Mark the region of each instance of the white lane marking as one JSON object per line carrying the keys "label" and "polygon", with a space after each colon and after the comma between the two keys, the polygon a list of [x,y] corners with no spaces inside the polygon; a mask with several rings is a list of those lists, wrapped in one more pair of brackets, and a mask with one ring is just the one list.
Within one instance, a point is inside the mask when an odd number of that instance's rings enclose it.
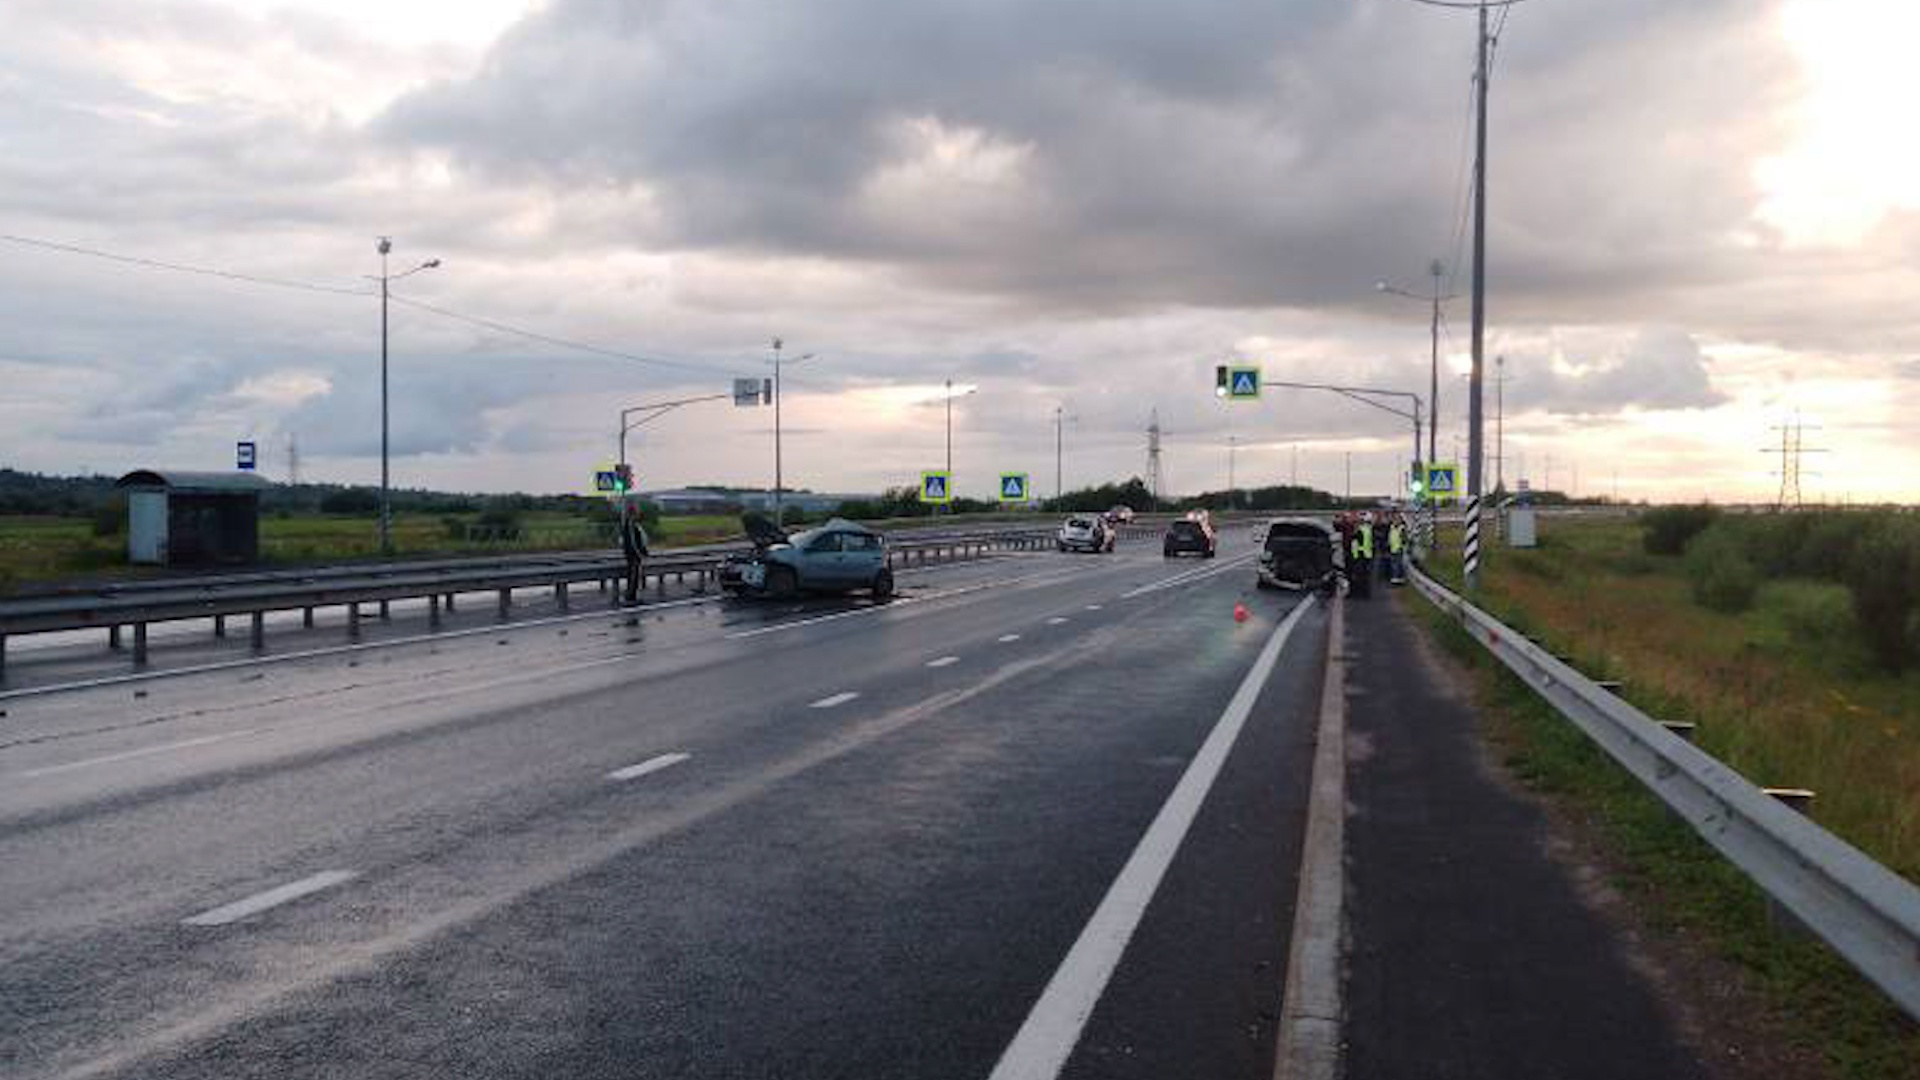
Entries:
{"label": "white lane marking", "polygon": [[990,1080],[1054,1080],[1063,1068],[1141,919],[1270,676],[1283,649],[1310,604],[1302,601],[1278,624],[1221,715],[991,1073]]}
{"label": "white lane marking", "polygon": [[732,640],[750,638],[767,634],[859,616],[874,614],[891,608],[913,603],[920,598],[908,597],[896,597],[887,603],[787,621],[754,629],[729,633],[726,638]]}
{"label": "white lane marking", "polygon": [[183,925],[200,926],[217,926],[226,925],[274,907],[351,880],[357,876],[356,872],[330,869],[201,913],[183,920]]}
{"label": "white lane marking", "polygon": [[958,656],[948,655],[927,662],[925,666],[932,668],[940,668],[952,665],[958,662],[960,658]]}
{"label": "white lane marking", "polygon": [[1064,617],[1056,616],[1047,619],[1046,622],[1049,625],[1058,625],[1066,623],[1068,619]]}
{"label": "white lane marking", "polygon": [[831,695],[810,704],[809,708],[820,709],[832,708],[853,700],[860,696],[858,692],[846,691]]}
{"label": "white lane marking", "polygon": [[623,781],[640,777],[662,770],[690,759],[690,753],[668,753],[651,758],[636,764],[617,769],[607,774],[607,779],[615,781]]}
{"label": "white lane marking", "polygon": [[1160,590],[1194,582],[1236,569],[1252,561],[1259,554],[1255,552],[1231,559],[1218,566],[1184,572],[1165,579],[1136,588],[1122,595],[1121,599],[1130,599]]}
{"label": "white lane marking", "polygon": [[260,729],[245,729],[238,731],[211,735],[151,746],[19,772],[14,775],[23,778],[34,778],[161,753],[204,745],[255,734]]}
{"label": "white lane marking", "polygon": [[1098,611],[1102,610],[1103,605],[1096,603],[1086,605],[1085,611]]}
{"label": "white lane marking", "polygon": [[1007,643],[1020,640],[1021,635],[1017,633],[1010,633],[998,637],[997,641],[1001,643]]}
{"label": "white lane marking", "polygon": [[1067,579],[1112,568],[1103,564],[1092,569],[1078,568],[1062,571],[1052,570],[990,581],[912,596],[897,596],[887,603],[793,620],[727,634],[727,639],[744,639],[837,620],[881,613],[904,605],[951,598],[1026,582]]}

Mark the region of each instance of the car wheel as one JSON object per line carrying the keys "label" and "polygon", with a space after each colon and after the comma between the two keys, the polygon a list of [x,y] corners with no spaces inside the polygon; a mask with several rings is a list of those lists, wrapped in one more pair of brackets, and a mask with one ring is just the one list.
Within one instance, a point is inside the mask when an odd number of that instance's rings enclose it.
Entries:
{"label": "car wheel", "polygon": [[1175,556],[1175,551],[1170,547],[1163,547],[1163,558],[1171,558]]}
{"label": "car wheel", "polygon": [[872,590],[872,594],[875,600],[885,600],[891,597],[894,591],[894,579],[890,570],[882,569],[876,578]]}
{"label": "car wheel", "polygon": [[777,566],[768,568],[766,576],[766,591],[770,596],[780,599],[791,599],[798,591],[798,577],[794,570],[788,567]]}
{"label": "car wheel", "polygon": [[1057,550],[1063,553],[1067,551],[1068,547],[1064,541],[1056,541]]}

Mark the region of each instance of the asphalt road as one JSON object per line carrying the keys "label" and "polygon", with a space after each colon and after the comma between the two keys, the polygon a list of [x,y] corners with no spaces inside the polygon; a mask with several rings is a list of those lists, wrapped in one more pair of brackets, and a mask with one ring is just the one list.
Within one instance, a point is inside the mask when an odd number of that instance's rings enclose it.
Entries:
{"label": "asphalt road", "polygon": [[1325,645],[1323,608],[1255,589],[1244,539],[1210,562],[1164,563],[1153,543],[1105,556],[1025,555],[903,574],[896,602],[821,599],[783,605],[683,597],[630,616],[603,611],[310,658],[0,700],[0,1076],[37,1077],[1260,1077],[1269,1077]]}

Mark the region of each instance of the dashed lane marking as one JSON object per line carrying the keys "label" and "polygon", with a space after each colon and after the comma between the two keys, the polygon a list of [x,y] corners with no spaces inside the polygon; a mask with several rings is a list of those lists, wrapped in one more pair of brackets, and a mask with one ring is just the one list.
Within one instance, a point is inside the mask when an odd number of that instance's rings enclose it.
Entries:
{"label": "dashed lane marking", "polygon": [[811,703],[809,708],[820,709],[833,708],[851,701],[860,696],[858,692],[846,691],[834,694]]}
{"label": "dashed lane marking", "polygon": [[958,662],[960,658],[958,656],[948,655],[928,661],[925,666],[932,668],[940,668],[952,665]]}
{"label": "dashed lane marking", "polygon": [[666,769],[689,759],[691,755],[686,753],[668,753],[628,766],[615,770],[607,775],[608,780],[621,781],[633,779]]}
{"label": "dashed lane marking", "polygon": [[1010,633],[1001,636],[996,639],[999,643],[1007,643],[1020,640],[1021,635],[1017,633]]}
{"label": "dashed lane marking", "polygon": [[300,879],[206,911],[183,920],[184,925],[207,927],[227,925],[275,907],[349,881],[357,876],[356,872],[341,870],[328,870]]}

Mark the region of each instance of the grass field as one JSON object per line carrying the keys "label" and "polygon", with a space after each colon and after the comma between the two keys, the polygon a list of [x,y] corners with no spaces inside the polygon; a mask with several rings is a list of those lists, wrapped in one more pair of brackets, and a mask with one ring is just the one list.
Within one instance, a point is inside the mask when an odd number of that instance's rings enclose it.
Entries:
{"label": "grass field", "polygon": [[1920,1028],[1829,950],[1810,937],[1777,929],[1760,890],[1591,742],[1450,619],[1418,597],[1402,592],[1400,598],[1446,650],[1469,668],[1481,700],[1494,756],[1521,782],[1552,800],[1603,852],[1611,886],[1628,899],[1636,917],[1662,937],[1686,943],[1744,971],[1750,990],[1730,1006],[1744,1010],[1749,999],[1758,1000],[1761,1014],[1749,1020],[1821,1055],[1834,1075],[1854,1080],[1910,1080],[1920,1073]]}
{"label": "grass field", "polygon": [[[166,572],[161,568],[132,567],[125,562],[126,536],[94,537],[90,517],[0,516],[0,596],[21,585],[63,580],[155,576]],[[548,550],[573,550],[612,546],[611,532],[579,516],[555,513],[526,513],[519,518],[519,535],[512,539],[469,539],[463,530],[477,515],[396,514],[393,525],[394,549],[401,556],[467,555]],[[260,552],[265,565],[293,565],[377,557],[378,549],[377,523],[366,516],[313,515],[265,516],[260,520]],[[739,519],[733,515],[665,516],[649,533],[657,549],[737,539],[741,535]],[[972,524],[1012,520],[1053,521],[1050,515],[995,513],[935,519],[915,518],[870,522],[878,527]]]}
{"label": "grass field", "polygon": [[[1645,555],[1632,521],[1543,521],[1541,547],[1530,551],[1493,548],[1484,564],[1481,604],[1512,624],[1543,639],[1592,676],[1625,679],[1625,696],[1653,716],[1696,722],[1698,744],[1760,785],[1814,789],[1816,820],[1911,880],[1920,881],[1920,671],[1894,677],[1875,668],[1852,621],[1849,595],[1841,585],[1785,578],[1764,583],[1751,610],[1736,615],[1712,611],[1693,601],[1678,557]],[[1457,589],[1458,558],[1434,559],[1436,576]]]}

